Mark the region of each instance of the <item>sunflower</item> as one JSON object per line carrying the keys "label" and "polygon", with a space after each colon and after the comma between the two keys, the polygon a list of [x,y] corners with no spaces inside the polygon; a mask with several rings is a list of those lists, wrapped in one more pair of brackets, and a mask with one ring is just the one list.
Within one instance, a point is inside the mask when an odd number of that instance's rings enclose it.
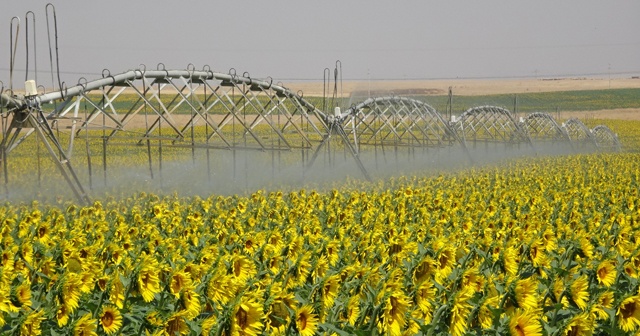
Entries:
{"label": "sunflower", "polygon": [[354,327],[360,315],[360,297],[356,295],[357,296],[353,296],[348,300],[346,308],[346,315],[345,317],[349,324],[353,325]]}
{"label": "sunflower", "polygon": [[517,274],[518,270],[518,262],[517,257],[518,253],[516,249],[512,247],[508,247],[510,248],[505,249],[503,255],[504,268],[509,275],[514,276]]}
{"label": "sunflower", "polygon": [[193,288],[182,290],[181,295],[181,301],[186,311],[185,317],[190,320],[194,318],[200,314],[201,306],[199,299],[199,295],[195,291]]}
{"label": "sunflower", "polygon": [[599,283],[609,288],[615,281],[617,274],[616,269],[612,261],[606,260],[601,262],[597,268],[596,272],[598,283]]}
{"label": "sunflower", "polygon": [[537,308],[538,304],[537,293],[538,284],[532,276],[526,279],[522,279],[517,281],[515,287],[515,295],[518,306],[526,310],[533,309]]}
{"label": "sunflower", "polygon": [[44,222],[43,222],[37,227],[36,232],[37,239],[41,244],[46,245],[50,242],[50,238],[49,235],[51,230],[50,229],[48,223]]}
{"label": "sunflower", "polygon": [[202,322],[201,329],[201,335],[209,335],[213,329],[217,324],[217,319],[215,315],[211,315],[203,320]]}
{"label": "sunflower", "polygon": [[102,310],[100,317],[100,324],[103,328],[104,332],[109,335],[114,333],[119,330],[122,326],[123,321],[122,320],[122,316],[117,308],[112,306],[105,306]]}
{"label": "sunflower", "polygon": [[263,324],[261,320],[263,313],[263,309],[261,305],[253,301],[248,300],[236,305],[232,318],[231,331],[231,335],[242,335],[255,336],[261,333],[261,331]]}
{"label": "sunflower", "polygon": [[183,289],[191,287],[192,283],[191,278],[189,274],[183,271],[179,271],[174,273],[171,277],[170,286],[169,285],[170,291],[177,299],[180,295],[180,293]]}
{"label": "sunflower", "polygon": [[109,279],[109,277],[107,276],[100,276],[96,281],[97,288],[102,292],[106,292]]}
{"label": "sunflower", "polygon": [[553,291],[555,298],[556,302],[560,300],[560,301],[562,305],[565,310],[569,305],[569,300],[568,300],[566,295],[564,295],[565,291],[565,285],[562,279],[558,278],[553,284]]}
{"label": "sunflower", "polygon": [[483,275],[482,277],[477,267],[473,267],[464,271],[463,275],[462,284],[464,286],[469,286],[473,288],[477,292],[481,292],[484,286],[485,281]]}
{"label": "sunflower", "polygon": [[455,294],[453,301],[453,305],[451,310],[450,331],[453,336],[459,336],[463,335],[466,331],[467,327],[467,319],[472,309],[472,305],[468,302],[472,297],[475,292],[472,287],[467,286],[462,288],[459,292]]}
{"label": "sunflower", "polygon": [[31,291],[29,282],[27,281],[18,286],[15,290],[15,295],[19,304],[20,307],[29,307],[32,305],[31,296]]}
{"label": "sunflower", "polygon": [[142,267],[138,274],[137,279],[138,290],[142,296],[145,302],[151,302],[154,298],[155,294],[159,293],[161,291],[160,286],[160,281],[155,267],[151,265],[147,265]]}
{"label": "sunflower", "polygon": [[323,307],[326,309],[331,308],[333,305],[339,289],[340,285],[339,283],[340,279],[339,275],[332,275],[327,278],[324,283],[322,289],[322,297]]}
{"label": "sunflower", "polygon": [[593,322],[590,318],[588,314],[583,313],[573,317],[565,327],[563,335],[572,336],[591,336],[593,333]]}
{"label": "sunflower", "polygon": [[627,298],[621,302],[617,309],[616,318],[617,318],[619,327],[626,332],[635,331],[640,324],[640,295],[636,295]]}
{"label": "sunflower", "polygon": [[81,292],[83,293],[87,293],[91,292],[92,288],[95,287],[95,283],[93,274],[91,272],[85,271],[86,272],[82,272],[80,277],[82,285],[81,288]]}
{"label": "sunflower", "polygon": [[614,300],[614,295],[612,291],[608,291],[601,294],[598,298],[596,304],[592,306],[591,314],[594,319],[605,320],[609,318],[609,315],[605,309],[612,309]]}
{"label": "sunflower", "polygon": [[316,334],[318,327],[318,319],[316,315],[312,311],[312,307],[309,305],[305,305],[296,310],[296,327],[301,336],[311,336]]}
{"label": "sunflower", "polygon": [[433,307],[432,300],[435,300],[435,296],[436,292],[434,285],[431,281],[423,281],[418,287],[415,293],[415,300],[420,310],[423,314],[424,318],[424,323],[428,324],[431,322],[433,311]]}
{"label": "sunflower", "polygon": [[628,276],[633,278],[636,279],[638,278],[638,274],[636,270],[637,269],[634,264],[635,263],[627,262],[624,266],[624,271]]}
{"label": "sunflower", "polygon": [[87,313],[80,318],[76,323],[74,327],[74,336],[97,336],[96,329],[97,320],[91,318],[91,314]]}
{"label": "sunflower", "polygon": [[500,303],[500,296],[495,295],[489,298],[484,301],[479,310],[478,315],[478,319],[482,328],[485,329],[489,329],[493,324],[494,314],[490,309],[497,309]]}
{"label": "sunflower", "polygon": [[[267,326],[270,333],[276,330],[280,331],[284,331],[289,320],[290,320],[289,315],[288,304],[283,299],[276,298],[270,306],[269,311],[267,314]],[[293,298],[293,294],[290,294],[292,300]]]}
{"label": "sunflower", "polygon": [[231,272],[235,279],[236,283],[240,284],[244,284],[252,277],[256,274],[256,267],[253,261],[247,257],[242,255],[235,255],[231,260]]}
{"label": "sunflower", "polygon": [[66,278],[63,284],[62,289],[62,298],[65,305],[69,313],[73,313],[79,306],[79,301],[81,296],[82,284],[81,278],[78,274],[72,273],[67,273]]}
{"label": "sunflower", "polygon": [[421,261],[413,271],[413,276],[414,284],[418,285],[433,276],[435,272],[435,261],[431,258],[427,256]]}
{"label": "sunflower", "polygon": [[68,324],[70,312],[66,304],[60,304],[58,300],[56,299],[57,304],[56,315],[56,320],[59,327],[62,327]]}
{"label": "sunflower", "polygon": [[26,318],[20,327],[20,335],[25,335],[32,336],[40,335],[42,331],[40,328],[41,322],[45,320],[44,315],[44,311],[41,310],[37,311],[32,311]]}
{"label": "sunflower", "polygon": [[579,242],[581,250],[583,253],[587,258],[591,258],[593,255],[594,248],[589,239],[585,237],[582,237]]}
{"label": "sunflower", "polygon": [[518,309],[513,316],[509,319],[509,327],[510,335],[515,336],[542,336],[542,327],[539,320],[534,317],[532,313],[524,310]]}
{"label": "sunflower", "polygon": [[119,273],[115,272],[112,276],[112,280],[110,288],[109,296],[109,300],[119,308],[121,309],[123,308],[124,300],[125,293],[124,292],[125,288],[120,279]]}
{"label": "sunflower", "polygon": [[330,265],[333,266],[338,262],[340,255],[339,256],[340,246],[340,241],[334,240],[327,244],[325,251],[325,254],[328,259]]}
{"label": "sunflower", "polygon": [[587,303],[589,299],[588,284],[589,286],[587,275],[583,275],[574,280],[574,282],[570,286],[569,290],[571,298],[578,307],[583,310],[587,307]]}
{"label": "sunflower", "polygon": [[19,308],[14,305],[11,300],[11,290],[9,286],[5,283],[0,282],[0,312],[10,313],[11,312],[18,312]]}
{"label": "sunflower", "polygon": [[173,314],[165,321],[164,326],[164,331],[166,335],[170,335],[175,336],[176,334],[181,335],[187,335],[190,329],[189,328],[184,317],[184,311],[180,311]]}
{"label": "sunflower", "polygon": [[442,284],[445,279],[452,273],[453,267],[455,263],[455,252],[453,248],[444,248],[438,255],[436,263],[437,267],[437,270],[435,274],[435,279],[438,283]]}

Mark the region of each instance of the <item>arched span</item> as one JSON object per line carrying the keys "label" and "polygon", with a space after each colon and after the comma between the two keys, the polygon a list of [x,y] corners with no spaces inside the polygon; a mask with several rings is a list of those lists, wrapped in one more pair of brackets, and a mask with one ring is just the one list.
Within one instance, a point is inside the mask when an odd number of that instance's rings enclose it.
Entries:
{"label": "arched span", "polygon": [[[315,147],[314,143],[321,141],[328,129],[326,115],[298,94],[269,80],[252,79],[246,72],[243,76],[236,75],[234,71],[226,74],[192,68],[184,70],[155,70],[137,69],[114,75],[105,71],[102,78],[91,81],[81,80],[77,85],[57,91],[41,94],[26,102],[41,107],[51,125],[62,126],[66,130],[69,146],[68,153],[72,152],[73,139],[86,130],[99,130],[105,132],[103,136],[109,143],[128,144],[133,140],[139,144],[146,141],[163,141],[166,146],[215,148],[224,149],[288,150],[299,147],[306,149]],[[9,147],[10,151],[29,135],[30,131]],[[48,104],[55,101],[55,108]]]}
{"label": "arched span", "polygon": [[519,126],[511,112],[504,108],[493,106],[480,106],[471,108],[461,114],[454,127],[458,134],[466,143],[478,141],[487,142],[517,143],[524,142],[531,142],[526,134]]}
{"label": "arched span", "polygon": [[314,105],[306,101],[303,97],[281,85],[274,84],[263,80],[253,79],[247,76],[239,76],[233,73],[228,74],[202,70],[143,70],[135,69],[120,74],[104,76],[100,79],[83,83],[79,83],[75,86],[58,91],[42,94],[36,97],[36,101],[41,104],[49,103],[57,100],[66,99],[80,95],[87,92],[100,89],[104,87],[127,85],[133,81],[141,81],[143,78],[147,80],[147,84],[161,82],[171,79],[184,78],[194,83],[200,83],[207,80],[220,82],[222,85],[231,86],[245,86],[251,90],[258,91],[271,90],[279,95],[294,99],[300,102],[300,104],[309,110],[320,115],[325,116],[324,112],[316,109]]}
{"label": "arched span", "polygon": [[562,124],[562,125],[570,139],[574,143],[588,143],[595,144],[591,131],[589,129],[583,122],[576,118],[571,118]]}
{"label": "arched span", "polygon": [[447,146],[459,141],[447,122],[443,118],[433,107],[422,101],[406,97],[385,96],[385,97],[370,98],[351,107],[340,116],[346,131],[352,136],[358,145],[390,145],[428,147],[438,147]]}
{"label": "arched span", "polygon": [[523,120],[523,128],[524,130],[532,141],[570,141],[570,140],[564,129],[558,124],[552,116],[547,113],[539,112],[535,112],[527,115]]}
{"label": "arched span", "polygon": [[619,140],[616,134],[610,129],[604,125],[598,125],[593,128],[592,133],[597,147],[601,149],[612,150],[619,151],[621,147]]}

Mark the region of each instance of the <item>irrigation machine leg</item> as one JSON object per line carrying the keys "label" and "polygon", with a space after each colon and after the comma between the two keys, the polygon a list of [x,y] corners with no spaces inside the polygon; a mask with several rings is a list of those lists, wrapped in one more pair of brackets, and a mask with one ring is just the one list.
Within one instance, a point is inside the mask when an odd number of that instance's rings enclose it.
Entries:
{"label": "irrigation machine leg", "polygon": [[338,133],[341,137],[345,145],[349,150],[356,163],[364,176],[367,180],[371,183],[372,179],[359,157],[358,153],[353,146],[349,140],[348,136],[345,132],[341,125],[337,125],[336,129]]}
{"label": "irrigation machine leg", "polygon": [[[49,152],[52,159],[58,168],[76,197],[80,203],[90,204],[91,200],[85,191],[74,170],[68,158],[64,152],[61,146],[44,120],[44,116],[40,112],[40,117],[44,121],[40,122],[36,116],[32,114],[29,114],[29,118],[34,129],[39,138],[40,138]],[[62,160],[61,161],[56,152],[49,142],[50,141],[53,143],[61,156]],[[43,124],[47,126],[47,133],[43,132],[42,127]]]}

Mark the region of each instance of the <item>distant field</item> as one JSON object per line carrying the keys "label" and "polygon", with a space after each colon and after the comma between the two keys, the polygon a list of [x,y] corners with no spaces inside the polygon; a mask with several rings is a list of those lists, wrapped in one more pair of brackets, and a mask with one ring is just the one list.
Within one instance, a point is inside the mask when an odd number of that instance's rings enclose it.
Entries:
{"label": "distant field", "polygon": [[[513,111],[516,105],[518,112],[535,112],[540,111],[544,112],[567,111],[591,111],[615,109],[640,108],[640,89],[634,88],[630,89],[592,90],[545,92],[510,94],[503,94],[472,96],[453,96],[452,103],[452,112],[463,111],[471,107],[482,105],[493,105],[505,107]],[[448,107],[449,96],[445,95],[437,95],[435,96],[414,96],[413,98],[427,102],[439,111],[444,112]]]}
{"label": "distant field", "polygon": [[[455,115],[475,106],[492,105],[504,107],[512,111],[523,112],[548,112],[591,111],[640,108],[640,88],[623,88],[621,89],[587,90],[545,92],[537,92],[513,94],[465,95],[453,95],[451,110]],[[440,112],[444,114],[449,110],[449,95],[406,95],[409,97],[426,102]],[[121,95],[113,105],[118,113],[124,113],[143,104],[136,95],[127,93]],[[178,114],[191,113],[189,105],[184,103],[178,104],[180,100],[174,100],[175,96],[166,95],[162,97],[164,105],[173,107],[177,105],[173,113]],[[329,109],[333,101],[328,97],[323,103],[322,97],[310,96],[304,98],[320,109]],[[355,96],[339,99],[334,103],[346,108],[367,99],[367,97]],[[224,114],[228,112],[220,104],[209,111],[216,114]],[[205,102],[204,94],[198,94],[197,100]],[[89,95],[95,102],[99,100],[99,95]],[[269,99],[265,96],[261,96],[257,99]]]}

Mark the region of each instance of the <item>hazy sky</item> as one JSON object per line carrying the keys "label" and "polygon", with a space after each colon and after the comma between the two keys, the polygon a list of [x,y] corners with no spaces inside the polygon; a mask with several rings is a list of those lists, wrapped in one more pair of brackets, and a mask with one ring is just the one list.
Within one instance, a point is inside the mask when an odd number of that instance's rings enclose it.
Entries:
{"label": "hazy sky", "polygon": [[[333,68],[336,60],[341,60],[344,79],[444,78],[553,76],[594,74],[623,76],[640,75],[640,1],[556,0],[516,1],[512,0],[456,1],[352,1],[344,0],[302,1],[284,0],[262,1],[137,1],[133,0],[91,1],[66,0],[55,2],[58,24],[60,68],[67,83],[76,83],[79,77],[95,78],[106,67],[114,74],[138,67],[143,62],[149,70],[162,61],[168,68],[182,69],[192,62],[199,70],[207,63],[214,71],[227,72],[232,66],[241,74],[246,70],[253,77],[272,76],[275,80],[308,79],[322,80],[324,67]],[[25,13],[31,9],[36,15],[38,66],[41,83],[50,86],[49,59],[46,32],[45,1],[2,0],[0,15],[0,79],[7,84],[9,79],[9,28],[12,15],[22,18],[16,68],[25,69]],[[14,86],[22,86],[24,73],[15,73]]]}

